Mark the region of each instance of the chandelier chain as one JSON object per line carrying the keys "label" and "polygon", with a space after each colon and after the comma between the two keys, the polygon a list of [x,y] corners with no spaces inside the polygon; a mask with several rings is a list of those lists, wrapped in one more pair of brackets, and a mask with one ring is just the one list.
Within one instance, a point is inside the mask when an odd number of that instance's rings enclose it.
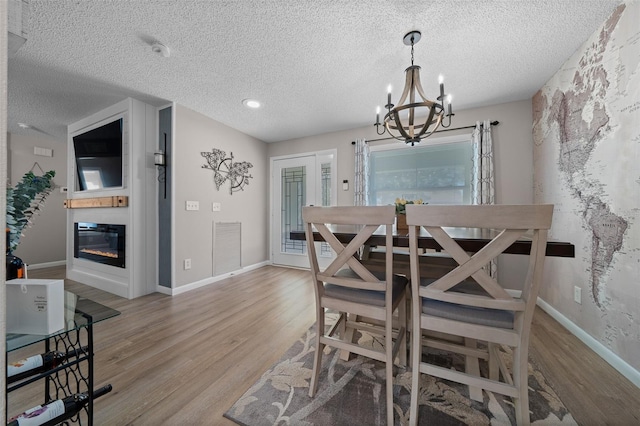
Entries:
{"label": "chandelier chain", "polygon": [[413,67],[414,63],[414,38],[412,35],[411,40],[411,64]]}

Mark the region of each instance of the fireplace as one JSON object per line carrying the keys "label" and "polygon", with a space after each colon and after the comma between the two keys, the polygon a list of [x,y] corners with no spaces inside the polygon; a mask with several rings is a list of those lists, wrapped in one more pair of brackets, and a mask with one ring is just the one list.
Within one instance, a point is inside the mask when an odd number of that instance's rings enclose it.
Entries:
{"label": "fireplace", "polygon": [[125,268],[125,225],[107,224],[102,224],[83,222],[76,222],[74,225],[74,257],[123,268]]}

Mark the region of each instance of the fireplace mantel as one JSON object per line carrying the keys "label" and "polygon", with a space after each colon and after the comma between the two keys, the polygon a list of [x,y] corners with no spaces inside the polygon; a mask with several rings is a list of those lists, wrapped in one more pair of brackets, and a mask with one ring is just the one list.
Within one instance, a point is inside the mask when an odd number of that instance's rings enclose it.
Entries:
{"label": "fireplace mantel", "polygon": [[108,197],[100,197],[76,199],[68,199],[64,201],[64,207],[68,209],[81,208],[91,208],[114,207],[128,207],[128,196],[110,196]]}

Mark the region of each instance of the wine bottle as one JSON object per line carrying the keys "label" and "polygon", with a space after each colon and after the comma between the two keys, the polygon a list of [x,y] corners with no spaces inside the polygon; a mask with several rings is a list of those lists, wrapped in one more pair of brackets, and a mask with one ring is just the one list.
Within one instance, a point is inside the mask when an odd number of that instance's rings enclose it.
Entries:
{"label": "wine bottle", "polygon": [[33,356],[7,365],[7,383],[12,383],[33,375],[47,371],[58,366],[68,359],[79,356],[87,352],[88,346],[70,351],[66,353],[55,351],[51,351],[46,353]]}
{"label": "wine bottle", "polygon": [[[76,415],[89,401],[89,396],[86,392],[69,396],[63,399],[59,399],[51,402],[43,406],[38,406],[10,419],[6,426],[51,426],[56,425]],[[109,384],[93,392],[93,400],[111,391],[113,387]]]}

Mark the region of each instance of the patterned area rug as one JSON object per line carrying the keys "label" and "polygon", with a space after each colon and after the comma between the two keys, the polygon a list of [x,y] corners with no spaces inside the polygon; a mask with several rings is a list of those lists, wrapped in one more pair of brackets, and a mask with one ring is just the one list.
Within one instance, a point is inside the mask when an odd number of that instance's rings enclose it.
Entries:
{"label": "patterned area rug", "polygon": [[[317,393],[313,399],[307,396],[312,369],[315,331],[312,326],[285,354],[274,366],[270,369],[225,413],[225,417],[241,425],[385,425],[386,419],[384,364],[364,357],[354,356],[348,361],[342,361],[335,349],[325,348]],[[515,414],[510,398],[484,392],[484,403],[469,400],[467,387],[451,382],[422,375],[420,386],[420,425],[506,425],[515,424]],[[529,394],[532,425],[576,425],[571,415],[538,370],[529,363]],[[394,405],[396,425],[409,425],[411,373],[399,368],[394,379]],[[456,358],[434,354],[432,359],[451,368],[461,367],[464,361],[462,357]],[[374,347],[380,345],[378,339],[364,333],[359,338],[361,343],[366,342]]]}

